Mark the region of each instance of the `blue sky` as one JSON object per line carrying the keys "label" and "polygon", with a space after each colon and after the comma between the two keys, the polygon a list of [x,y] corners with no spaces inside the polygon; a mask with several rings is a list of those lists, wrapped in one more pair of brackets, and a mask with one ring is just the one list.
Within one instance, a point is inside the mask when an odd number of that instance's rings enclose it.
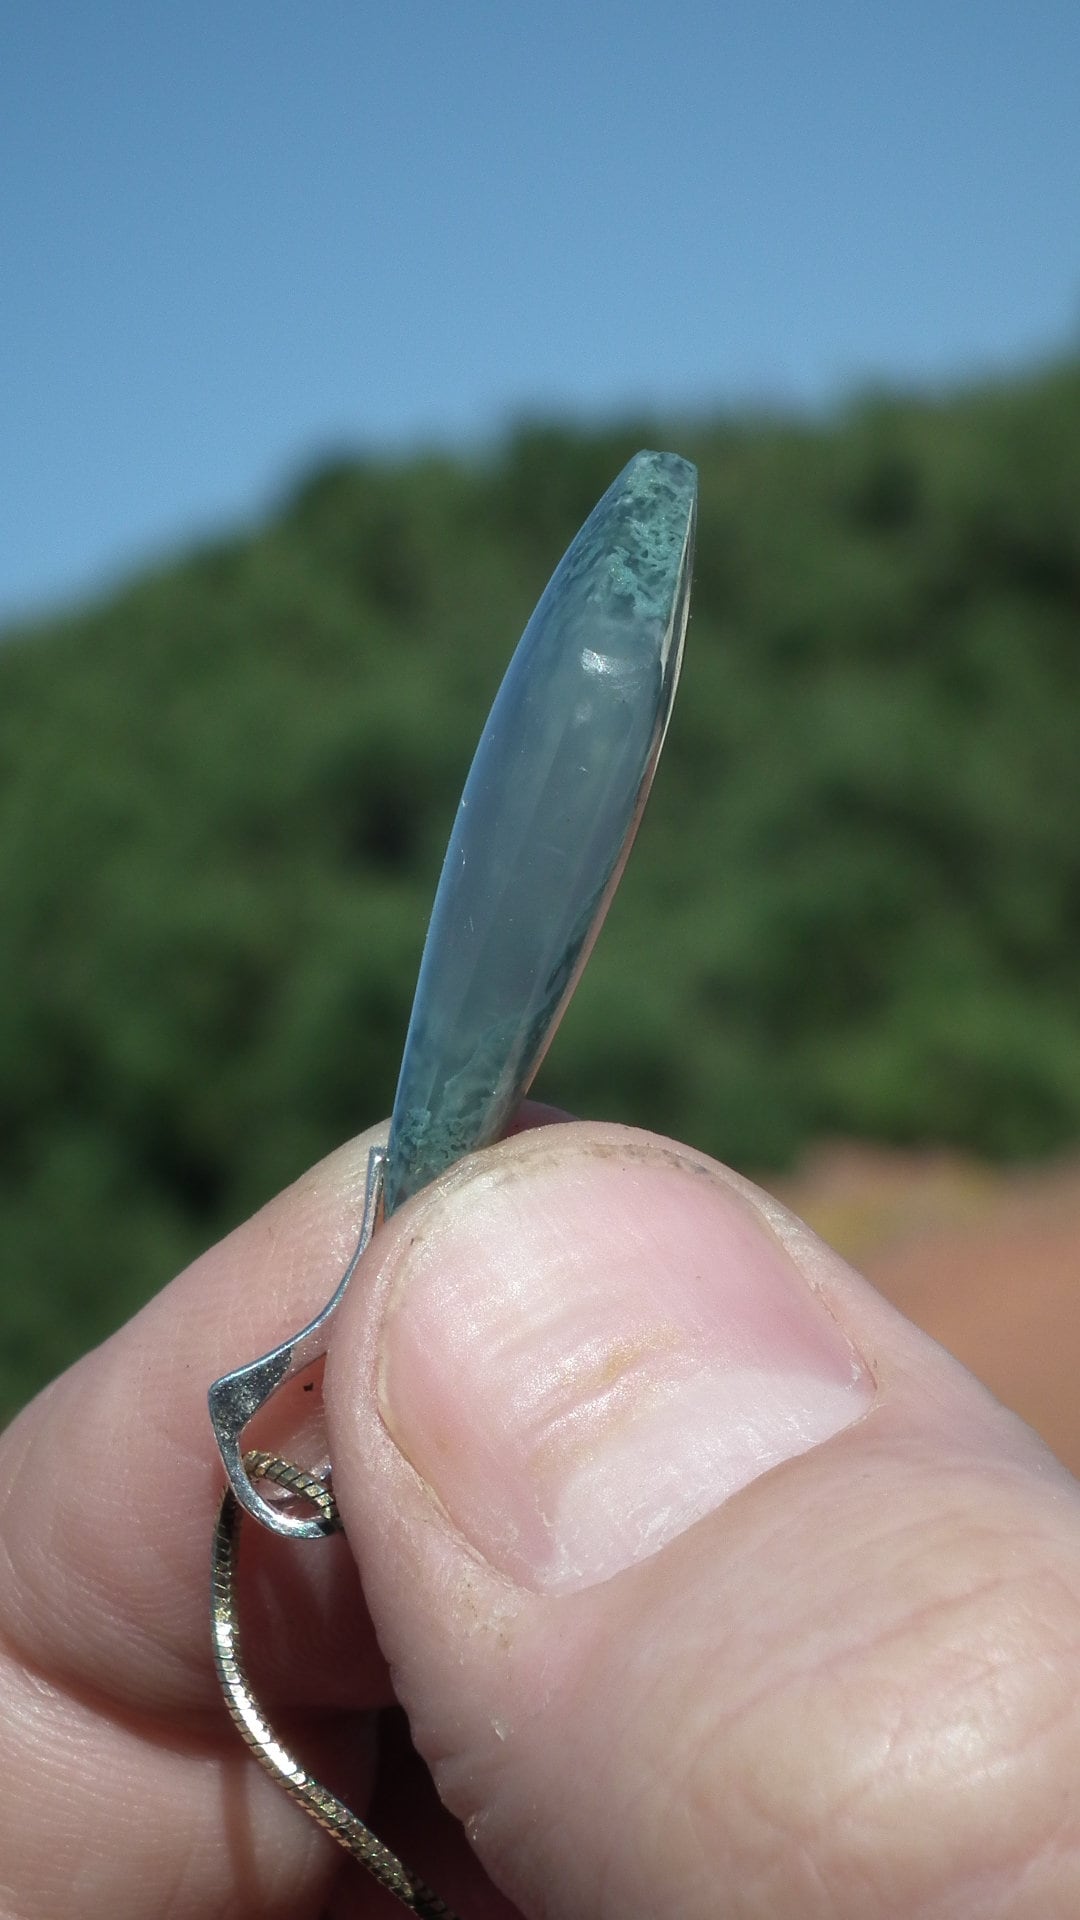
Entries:
{"label": "blue sky", "polygon": [[0,617],[60,603],[197,534],[256,514],[324,450],[484,441],[521,414],[710,409],[769,399],[818,406],[871,381],[910,386],[1025,364],[1080,343],[1080,4],[1075,0],[752,0],[652,0],[381,0],[188,0],[176,7],[145,0],[39,0],[3,9],[0,59]]}

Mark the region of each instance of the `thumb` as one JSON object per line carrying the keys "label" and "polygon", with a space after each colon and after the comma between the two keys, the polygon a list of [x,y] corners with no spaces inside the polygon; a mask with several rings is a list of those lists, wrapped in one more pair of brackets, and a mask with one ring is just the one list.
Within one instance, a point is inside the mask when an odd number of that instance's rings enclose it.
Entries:
{"label": "thumb", "polygon": [[337,1490],[379,1635],[418,1745],[489,1872],[527,1916],[769,1916],[769,1920],[911,1920],[1080,1913],[1080,1504],[1074,1483],[1030,1433],[774,1201],[703,1157],[625,1128],[575,1124],[523,1135],[466,1162],[386,1224],[342,1313],[325,1382]]}

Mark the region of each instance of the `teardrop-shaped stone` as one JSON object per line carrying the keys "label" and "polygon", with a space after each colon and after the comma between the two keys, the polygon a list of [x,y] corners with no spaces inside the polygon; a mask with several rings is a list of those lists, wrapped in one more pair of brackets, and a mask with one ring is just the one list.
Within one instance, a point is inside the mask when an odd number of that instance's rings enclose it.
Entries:
{"label": "teardrop-shaped stone", "polygon": [[385,1184],[387,1213],[459,1158],[496,1138],[527,1090],[564,1010],[612,896],[643,807],[670,716],[687,617],[696,505],[696,470],[674,454],[643,452],[634,457],[604,495],[563,557],[529,622],[490,713],[463,794],[434,903],[392,1116]]}

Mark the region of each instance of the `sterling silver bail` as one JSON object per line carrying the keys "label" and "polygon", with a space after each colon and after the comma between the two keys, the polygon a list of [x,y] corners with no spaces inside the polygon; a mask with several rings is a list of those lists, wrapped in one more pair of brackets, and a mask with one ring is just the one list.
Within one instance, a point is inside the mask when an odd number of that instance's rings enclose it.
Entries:
{"label": "sterling silver bail", "polygon": [[326,1354],[332,1323],[357,1266],[383,1216],[387,1147],[377,1144],[369,1153],[363,1216],[358,1242],[334,1293],[319,1314],[298,1333],[259,1358],[220,1377],[208,1390],[210,1418],[231,1488],[244,1510],[273,1532],[293,1538],[316,1539],[333,1530],[320,1515],[307,1516],[298,1503],[276,1504],[265,1498],[255,1487],[244,1464],[243,1431],[254,1416],[286,1380],[292,1377]]}

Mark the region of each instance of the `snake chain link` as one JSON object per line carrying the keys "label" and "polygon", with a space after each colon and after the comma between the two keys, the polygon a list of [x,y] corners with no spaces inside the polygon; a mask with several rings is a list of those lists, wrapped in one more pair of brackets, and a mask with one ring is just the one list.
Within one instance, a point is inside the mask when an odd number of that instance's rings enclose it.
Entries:
{"label": "snake chain link", "polygon": [[[378,1883],[423,1920],[457,1920],[451,1908],[377,1838],[358,1816],[308,1772],[273,1734],[251,1689],[242,1658],[235,1590],[237,1558],[242,1511],[230,1488],[222,1499],[214,1534],[212,1568],[213,1649],[217,1671],[229,1712],[244,1740],[264,1768],[319,1825],[366,1867]],[[283,1460],[261,1452],[249,1452],[243,1461],[250,1478],[272,1482],[293,1495],[311,1500],[318,1509],[327,1534],[342,1528],[330,1485]]]}

